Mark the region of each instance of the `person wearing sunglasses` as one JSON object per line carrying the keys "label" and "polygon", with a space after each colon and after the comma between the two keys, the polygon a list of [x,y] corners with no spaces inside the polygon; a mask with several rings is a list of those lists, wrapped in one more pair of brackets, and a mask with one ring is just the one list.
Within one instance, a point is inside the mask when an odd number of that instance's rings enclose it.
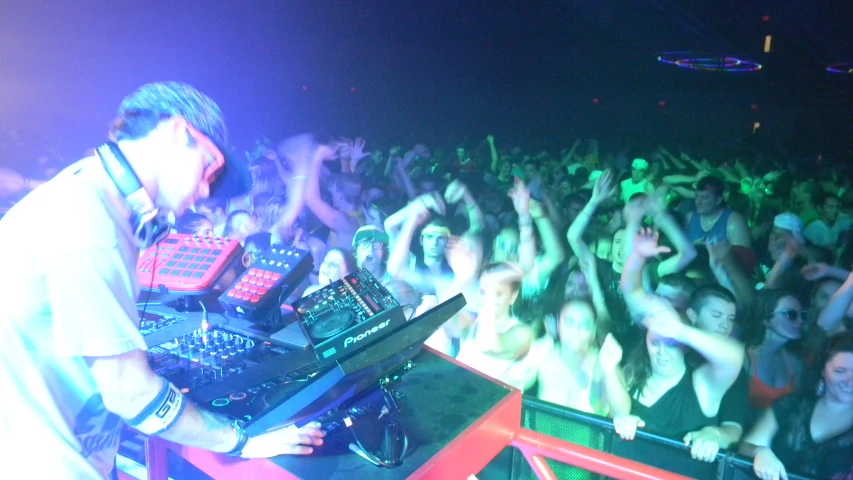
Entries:
{"label": "person wearing sunglasses", "polygon": [[843,332],[829,338],[817,359],[800,394],[790,395],[774,403],[772,408],[765,410],[750,432],[745,436],[740,448],[740,453],[753,458],[753,469],[757,478],[764,480],[787,479],[788,472],[793,472],[813,478],[828,479],[848,479],[853,477],[853,335],[849,332]]}
{"label": "person wearing sunglasses", "polygon": [[763,289],[757,293],[753,306],[752,314],[743,327],[741,336],[749,346],[744,366],[750,375],[749,384],[750,407],[761,409],[769,408],[776,400],[792,393],[798,389],[803,368],[802,360],[786,349],[790,343],[803,337],[808,321],[808,314],[797,298],[787,290],[777,289]]}
{"label": "person wearing sunglasses", "polygon": [[281,429],[249,438],[238,423],[200,408],[177,387],[150,370],[136,304],[141,288],[135,271],[140,249],[156,242],[169,232],[168,214],[179,217],[198,200],[215,194],[227,198],[249,192],[248,175],[224,148],[229,139],[221,111],[214,101],[189,85],[169,82],[144,85],[122,101],[106,142],[97,149],[97,154],[75,163],[17,203],[0,222],[0,263],[9,274],[0,277],[0,376],[5,414],[0,415],[0,429],[10,441],[4,443],[3,470],[28,478],[116,479],[115,459],[124,423],[145,434],[155,435],[179,444],[246,457],[268,457],[284,454],[305,454],[322,442],[322,432],[314,426]]}

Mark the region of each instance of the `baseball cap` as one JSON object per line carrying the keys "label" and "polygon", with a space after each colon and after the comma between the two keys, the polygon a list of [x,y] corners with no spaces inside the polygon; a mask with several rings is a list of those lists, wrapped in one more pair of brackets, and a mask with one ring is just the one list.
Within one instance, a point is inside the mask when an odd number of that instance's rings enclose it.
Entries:
{"label": "baseball cap", "polygon": [[387,245],[389,244],[389,237],[383,230],[373,225],[365,225],[357,230],[353,238],[352,245],[354,249],[360,242],[368,240],[375,241],[379,241]]}
{"label": "baseball cap", "polygon": [[649,167],[649,162],[642,158],[635,158],[632,162],[631,167],[640,170],[647,170]]}
{"label": "baseball cap", "polygon": [[128,96],[120,104],[118,114],[123,115],[131,111],[145,111],[174,116],[180,115],[194,128],[211,140],[224,156],[226,163],[210,186],[210,196],[222,198],[230,198],[248,193],[251,188],[251,178],[243,160],[228,147],[228,133],[222,113],[219,107],[213,100],[190,85],[178,82],[171,81],[151,83],[144,85]]}
{"label": "baseball cap", "polygon": [[777,215],[774,219],[774,227],[790,231],[796,241],[800,244],[804,244],[805,242],[802,233],[803,227],[801,219],[793,213],[787,212]]}

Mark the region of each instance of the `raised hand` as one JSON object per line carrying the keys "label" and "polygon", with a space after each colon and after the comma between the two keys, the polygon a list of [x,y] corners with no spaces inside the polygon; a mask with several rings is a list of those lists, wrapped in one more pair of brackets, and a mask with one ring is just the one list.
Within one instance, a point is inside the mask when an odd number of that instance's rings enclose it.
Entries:
{"label": "raised hand", "polygon": [[645,204],[645,214],[648,216],[653,218],[657,215],[666,211],[666,199],[669,192],[668,186],[662,185],[655,190],[651,195],[647,197]]}
{"label": "raised hand", "polygon": [[629,201],[623,209],[623,218],[626,224],[638,224],[642,223],[645,213],[648,199],[644,196],[640,196]]}
{"label": "raised hand", "polygon": [[595,202],[596,205],[600,205],[613,196],[616,191],[616,187],[613,183],[614,177],[610,170],[607,170],[596,180],[590,202]]}
{"label": "raised hand", "polygon": [[525,216],[530,214],[529,207],[531,201],[530,198],[530,191],[521,179],[515,178],[514,187],[509,191],[508,195],[511,199],[515,210],[520,216]]}
{"label": "raised hand", "polygon": [[633,246],[633,251],[645,258],[650,258],[662,253],[668,253],[672,250],[668,247],[658,245],[659,233],[651,229],[641,229],[634,235]]}
{"label": "raised hand", "polygon": [[410,213],[406,220],[410,227],[414,228],[422,224],[431,216],[430,209],[422,202],[418,202],[416,201],[411,204],[409,208]]}
{"label": "raised hand", "polygon": [[301,171],[311,165],[312,155],[317,147],[315,140],[311,134],[301,134],[289,138],[280,143],[278,150],[278,156],[283,159],[287,159],[293,167],[295,172]]}
{"label": "raised hand", "polygon": [[364,158],[370,155],[370,152],[365,152],[364,149],[366,142],[363,138],[359,137],[349,144],[349,157],[351,160],[352,166],[354,167]]}
{"label": "raised hand", "polygon": [[319,423],[314,422],[301,428],[290,426],[278,429],[250,438],[242,452],[242,458],[268,458],[285,454],[305,455],[313,452],[312,446],[322,445],[324,436]]}
{"label": "raised hand", "polygon": [[444,199],[447,204],[454,204],[460,201],[463,197],[467,190],[467,186],[459,180],[455,180],[449,184],[446,190],[444,195]]}
{"label": "raised hand", "polygon": [[716,237],[705,240],[705,245],[709,254],[709,265],[713,266],[716,265],[721,265],[722,263],[728,255],[731,249],[730,243],[725,239],[720,239]]}
{"label": "raised hand", "polygon": [[412,151],[417,157],[422,158],[430,158],[431,155],[429,150],[424,144],[418,144],[413,147]]}
{"label": "raised hand", "polygon": [[547,214],[544,207],[543,207],[542,203],[534,199],[529,199],[529,203],[528,208],[532,219],[544,218]]}
{"label": "raised hand", "polygon": [[815,281],[819,280],[828,276],[830,267],[824,263],[811,263],[804,266],[801,270],[801,274],[806,280],[811,281]]}
{"label": "raised hand", "polygon": [[446,207],[444,200],[437,192],[429,192],[416,197],[412,204],[419,204],[428,209],[440,215],[445,215]]}
{"label": "raised hand", "polygon": [[610,372],[616,370],[623,357],[623,350],[621,346],[612,334],[608,334],[605,339],[599,351],[598,358],[599,364],[605,372]]}
{"label": "raised hand", "polygon": [[445,252],[445,256],[448,266],[453,270],[456,282],[467,284],[475,278],[479,269],[482,258],[482,249],[477,240],[471,238],[461,237],[452,237],[448,242]]}

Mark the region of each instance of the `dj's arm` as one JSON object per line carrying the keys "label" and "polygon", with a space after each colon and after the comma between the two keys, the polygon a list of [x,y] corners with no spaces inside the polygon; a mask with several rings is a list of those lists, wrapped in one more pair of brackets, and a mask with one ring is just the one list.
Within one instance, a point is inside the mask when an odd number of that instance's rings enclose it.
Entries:
{"label": "dj's arm", "polygon": [[82,232],[76,240],[97,246],[78,248],[67,248],[59,252],[48,253],[39,268],[45,285],[47,300],[50,304],[53,335],[53,350],[57,356],[85,359],[106,409],[122,418],[131,426],[144,434],[159,436],[172,441],[217,452],[235,452],[247,457],[257,457],[290,453],[311,453],[304,445],[316,445],[322,435],[316,428],[282,429],[275,436],[262,435],[250,439],[226,419],[200,409],[174,385],[155,374],[148,365],[144,341],[132,319],[138,315],[135,299],[137,293],[130,281],[125,261],[113,242],[97,237],[93,232],[108,226],[98,225],[90,231]]}
{"label": "dj's arm", "polygon": [[309,446],[322,444],[322,434],[315,424],[301,429],[292,428],[280,429],[254,437],[248,437],[225,417],[200,408],[168,381],[158,376],[150,369],[145,351],[135,350],[123,354],[107,357],[89,357],[90,370],[99,388],[106,409],[122,418],[132,427],[147,435],[155,435],[173,442],[220,453],[232,453],[248,458],[263,458],[284,454],[309,454],[312,450]]}
{"label": "dj's arm", "polygon": [[[174,393],[167,391],[165,398],[159,398],[164,387],[171,389],[169,382],[155,374],[149,367],[146,351],[134,350],[123,354],[107,357],[88,357],[90,369],[101,393],[106,409],[124,419],[128,424],[147,434],[156,434],[167,440],[216,452],[229,452],[238,444],[238,434],[227,418],[200,409],[180,392]],[[151,409],[150,420],[144,415]],[[147,429],[146,424],[160,423]],[[157,427],[167,428],[159,434]],[[157,419],[164,411],[164,420]],[[170,402],[169,395],[175,397]]]}

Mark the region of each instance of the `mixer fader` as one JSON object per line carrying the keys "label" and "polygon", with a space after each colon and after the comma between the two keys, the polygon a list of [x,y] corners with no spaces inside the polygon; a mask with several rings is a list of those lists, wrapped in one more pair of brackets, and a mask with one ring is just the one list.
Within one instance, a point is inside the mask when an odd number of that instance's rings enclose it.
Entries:
{"label": "mixer fader", "polygon": [[199,329],[164,343],[150,348],[148,352],[149,362],[156,373],[170,381],[197,401],[206,402],[219,396],[224,392],[232,392],[283,375],[295,367],[283,357],[289,356],[288,350],[264,341],[216,327],[205,329]]}

